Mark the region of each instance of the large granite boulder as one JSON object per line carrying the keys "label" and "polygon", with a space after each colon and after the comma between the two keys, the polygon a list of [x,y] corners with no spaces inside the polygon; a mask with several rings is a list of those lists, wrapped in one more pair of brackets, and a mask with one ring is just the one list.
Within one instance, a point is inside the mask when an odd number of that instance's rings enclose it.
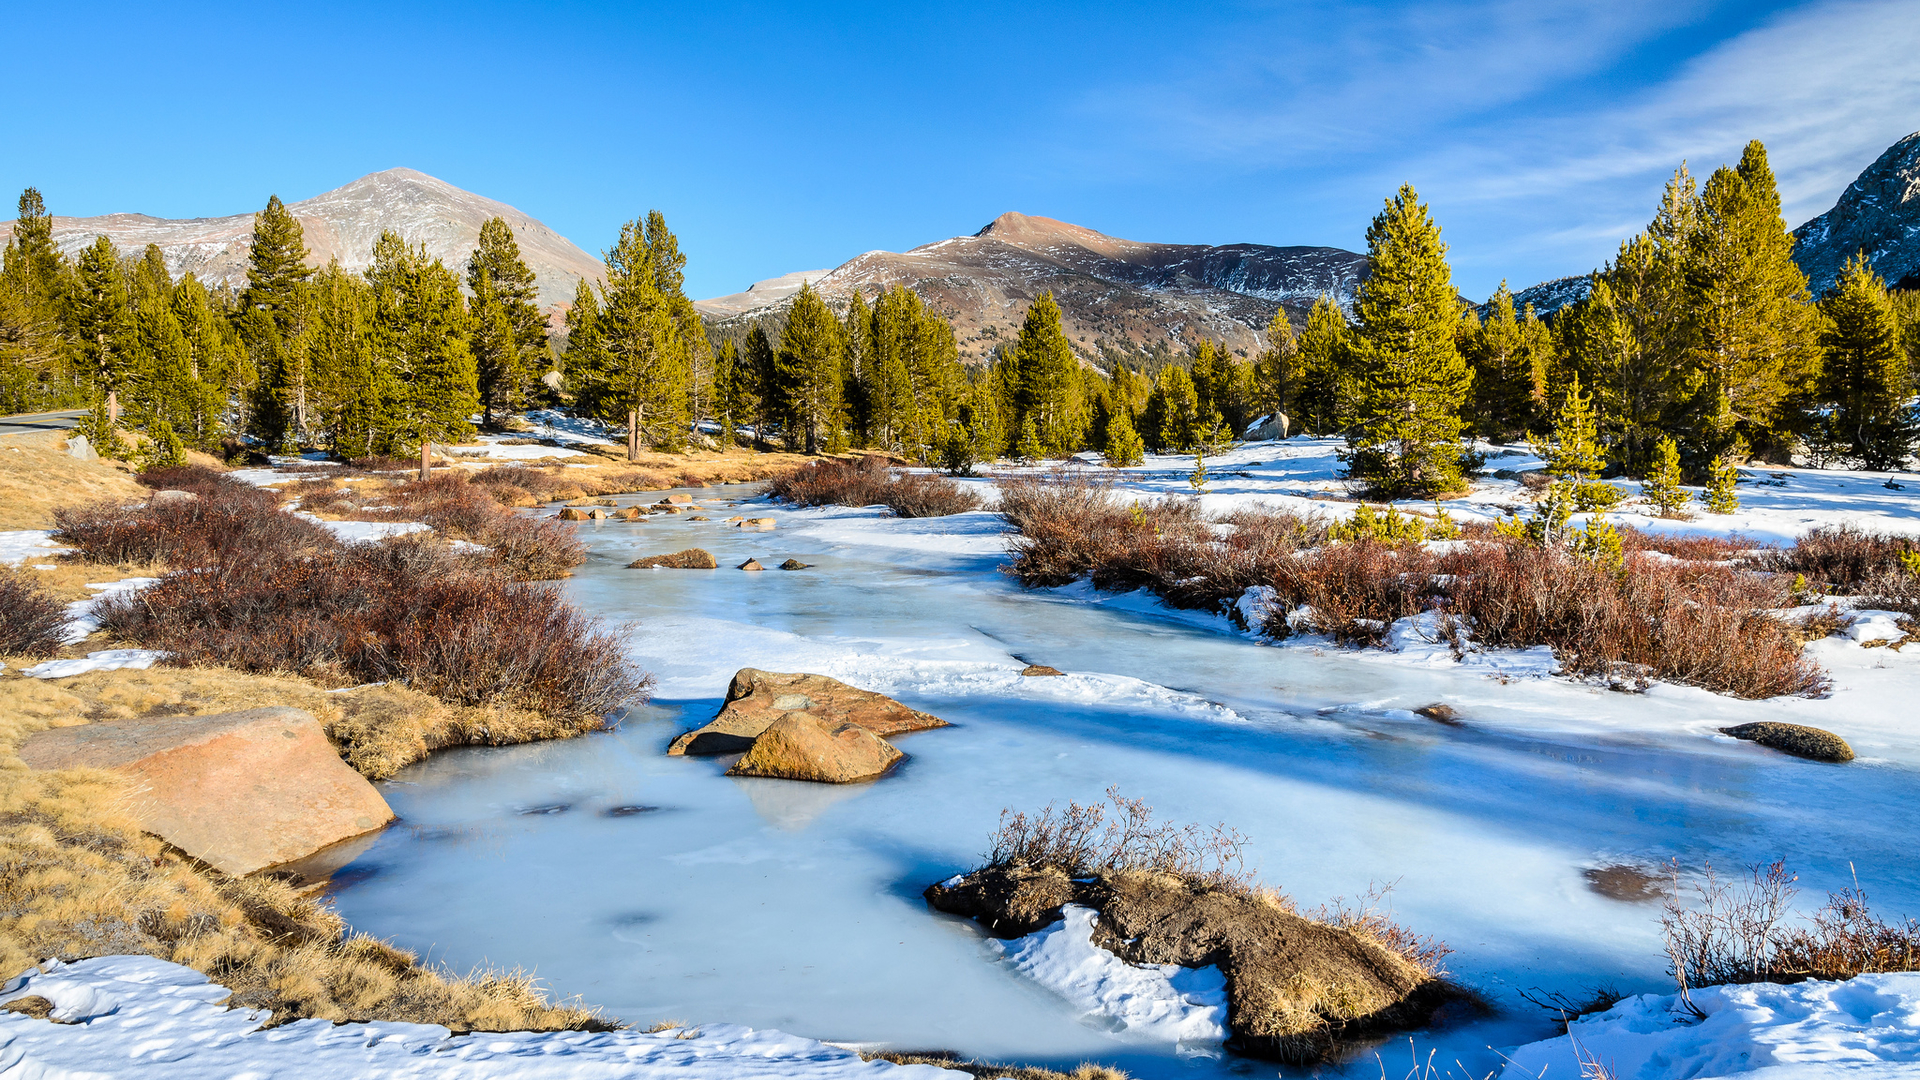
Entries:
{"label": "large granite boulder", "polygon": [[691,548],[674,553],[644,557],[627,564],[629,568],[717,569],[718,563],[714,556],[703,549]]}
{"label": "large granite boulder", "polygon": [[831,726],[851,722],[880,737],[949,726],[936,716],[910,709],[887,696],[855,688],[827,676],[803,673],[776,673],[745,667],[735,674],[723,705],[713,722],[676,738],[667,750],[670,755],[745,752],[778,719],[789,712],[805,712]]}
{"label": "large granite boulder", "polygon": [[730,776],[760,777],[832,783],[855,783],[879,778],[906,756],[867,728],[850,721],[829,722],[806,712],[796,711],[780,715],[755,739],[747,753],[726,772]]}
{"label": "large granite boulder", "polygon": [[125,774],[137,784],[129,809],[142,828],[222,872],[242,875],[302,858],[338,842],[381,827],[395,816],[376,789],[340,759],[312,714],[294,708],[271,707],[219,714],[102,722],[43,731],[26,739],[17,753],[32,769],[102,768]]}
{"label": "large granite boulder", "polygon": [[1285,414],[1275,413],[1261,416],[1250,423],[1243,436],[1246,441],[1284,440],[1288,437],[1290,426],[1289,418]]}

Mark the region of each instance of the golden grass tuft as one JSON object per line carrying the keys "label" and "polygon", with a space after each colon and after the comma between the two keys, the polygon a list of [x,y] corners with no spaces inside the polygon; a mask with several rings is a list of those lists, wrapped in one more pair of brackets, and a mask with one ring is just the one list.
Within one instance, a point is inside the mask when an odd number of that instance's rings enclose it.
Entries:
{"label": "golden grass tuft", "polygon": [[134,480],[129,468],[102,461],[79,461],[65,452],[63,434],[44,432],[0,437],[0,530],[52,529],[54,508],[98,501],[147,497],[148,490]]}
{"label": "golden grass tuft", "polygon": [[1089,1062],[1082,1062],[1070,1073],[1033,1066],[1003,1065],[965,1059],[950,1053],[922,1053],[887,1051],[861,1052],[863,1060],[881,1060],[900,1065],[929,1065],[944,1069],[970,1074],[980,1080],[1129,1080],[1128,1074],[1118,1069]]}
{"label": "golden grass tuft", "polygon": [[524,973],[483,970],[463,976],[419,964],[414,954],[373,938],[346,934],[345,924],[327,904],[270,876],[235,878],[204,868],[140,829],[123,811],[130,792],[123,776],[99,770],[30,771],[14,753],[20,741],[37,730],[114,718],[215,712],[273,702],[305,708],[338,724],[378,713],[377,731],[398,728],[396,717],[411,706],[432,705],[448,715],[460,711],[409,691],[380,686],[332,696],[311,682],[211,669],[94,672],[56,682],[14,677],[0,678],[0,971],[14,974],[48,958],[68,960],[107,954],[147,954],[191,966],[234,991],[231,1005],[272,1010],[274,1024],[309,1016],[339,1021],[392,1020],[442,1024],[456,1031],[593,1030],[613,1026],[596,1011],[550,1001]]}
{"label": "golden grass tuft", "polygon": [[[112,583],[130,578],[160,577],[170,569],[162,562],[138,562],[102,563],[84,561],[69,553],[21,564],[17,571],[24,578],[65,603],[97,597],[102,591],[85,588],[88,583]],[[52,569],[39,569],[48,565]]]}

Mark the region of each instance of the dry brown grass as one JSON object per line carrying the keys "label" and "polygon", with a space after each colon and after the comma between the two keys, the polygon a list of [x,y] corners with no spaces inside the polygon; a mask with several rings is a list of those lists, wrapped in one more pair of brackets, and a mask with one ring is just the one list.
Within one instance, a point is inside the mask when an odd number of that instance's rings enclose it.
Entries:
{"label": "dry brown grass", "polygon": [[78,461],[64,451],[64,435],[43,432],[26,435],[0,436],[0,530],[47,529],[54,527],[53,511],[59,507],[110,499],[144,498],[149,492],[134,480],[130,468],[102,461]]}
{"label": "dry brown grass", "polygon": [[23,563],[16,572],[64,603],[97,597],[101,591],[85,587],[90,583],[99,584],[111,583],[131,578],[163,576],[169,568],[164,562],[150,561],[93,562],[68,554],[51,556],[42,563]]}
{"label": "dry brown grass", "polygon": [[18,677],[0,678],[0,972],[17,973],[44,959],[133,953],[157,956],[195,968],[234,991],[234,1006],[270,1009],[276,1024],[303,1017],[440,1023],[456,1030],[593,1029],[609,1026],[596,1011],[548,1002],[533,981],[521,974],[482,970],[463,977],[419,964],[413,954],[376,939],[351,934],[330,907],[271,877],[233,878],[202,867],[140,830],[121,810],[131,794],[123,777],[98,770],[30,771],[15,754],[19,742],[37,730],[119,717],[216,712],[272,701],[305,708],[335,722],[371,711],[367,705],[396,712],[432,701],[387,687],[334,696],[305,681],[210,670],[96,671],[55,683]]}

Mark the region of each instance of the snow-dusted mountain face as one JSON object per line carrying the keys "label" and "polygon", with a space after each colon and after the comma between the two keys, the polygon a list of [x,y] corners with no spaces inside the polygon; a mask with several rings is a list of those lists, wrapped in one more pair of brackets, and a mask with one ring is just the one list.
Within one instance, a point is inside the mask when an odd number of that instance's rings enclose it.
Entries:
{"label": "snow-dusted mountain face", "polygon": [[1920,288],[1920,131],[1893,144],[1844,191],[1832,209],[1795,230],[1795,259],[1807,274],[1814,296],[1821,296],[1835,283],[1846,260],[1864,249],[1878,273],[1893,287]]}
{"label": "snow-dusted mountain face", "polygon": [[[463,190],[415,170],[398,168],[368,175],[339,188],[288,206],[302,225],[311,265],[322,266],[336,257],[347,270],[363,270],[370,263],[373,244],[383,230],[391,229],[412,243],[420,243],[461,276],[484,222],[499,215],[513,227],[524,259],[537,275],[539,303],[544,307],[572,300],[580,278],[601,279],[602,262],[521,210]],[[158,245],[174,275],[190,271],[208,284],[244,285],[253,224],[253,211],[228,217],[172,220],[127,213],[85,218],[54,217],[54,241],[71,256],[104,234],[124,253],[137,255],[149,244]]]}
{"label": "snow-dusted mountain face", "polygon": [[[1006,212],[975,234],[939,241],[901,253],[877,251],[859,256],[811,282],[830,301],[844,301],[856,291],[868,299],[895,284],[904,284],[953,321],[964,359],[985,358],[998,342],[1014,338],[1032,300],[1050,289],[1060,304],[1067,336],[1084,357],[1097,358],[1101,342],[1132,351],[1159,341],[1177,351],[1208,337],[1250,354],[1260,347],[1276,305],[1284,306],[1298,325],[1317,296],[1326,293],[1347,306],[1365,273],[1365,256],[1335,248],[1242,244],[1222,246],[1160,244],[1124,240],[1048,218]],[[799,287],[796,274],[736,294],[695,304],[703,313],[726,324],[783,309]]]}

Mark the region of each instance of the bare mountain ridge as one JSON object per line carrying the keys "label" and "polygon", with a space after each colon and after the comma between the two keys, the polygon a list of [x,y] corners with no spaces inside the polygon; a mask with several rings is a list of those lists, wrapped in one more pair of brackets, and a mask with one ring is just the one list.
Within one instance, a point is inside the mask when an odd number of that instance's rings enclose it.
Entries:
{"label": "bare mountain ridge", "polygon": [[[318,267],[335,258],[348,270],[364,270],[370,262],[373,244],[383,230],[391,229],[411,243],[423,243],[428,251],[461,276],[484,222],[497,215],[512,225],[524,259],[537,276],[538,303],[544,308],[571,301],[581,277],[599,281],[604,270],[600,261],[522,210],[463,190],[413,169],[397,168],[367,175],[339,188],[287,206],[301,223],[311,265]],[[136,255],[149,244],[159,245],[171,273],[191,272],[210,285],[244,286],[254,211],[219,218],[165,219],[126,212],[86,218],[54,217],[53,237],[57,246],[71,256],[104,234],[124,253]]]}
{"label": "bare mountain ridge", "polygon": [[[1347,306],[1365,272],[1365,256],[1337,248],[1162,244],[1125,240],[1057,220],[1009,212],[974,234],[930,243],[903,253],[868,251],[811,282],[828,300],[843,304],[856,291],[868,299],[896,284],[904,284],[953,321],[964,359],[983,359],[999,341],[1014,338],[1032,300],[1050,289],[1059,301],[1068,338],[1086,358],[1097,358],[1102,343],[1132,352],[1162,344],[1178,351],[1209,337],[1250,355],[1264,344],[1264,328],[1279,304],[1298,322],[1322,292]],[[759,283],[746,292],[695,304],[724,328],[765,315],[783,313],[798,288],[798,274]]]}

